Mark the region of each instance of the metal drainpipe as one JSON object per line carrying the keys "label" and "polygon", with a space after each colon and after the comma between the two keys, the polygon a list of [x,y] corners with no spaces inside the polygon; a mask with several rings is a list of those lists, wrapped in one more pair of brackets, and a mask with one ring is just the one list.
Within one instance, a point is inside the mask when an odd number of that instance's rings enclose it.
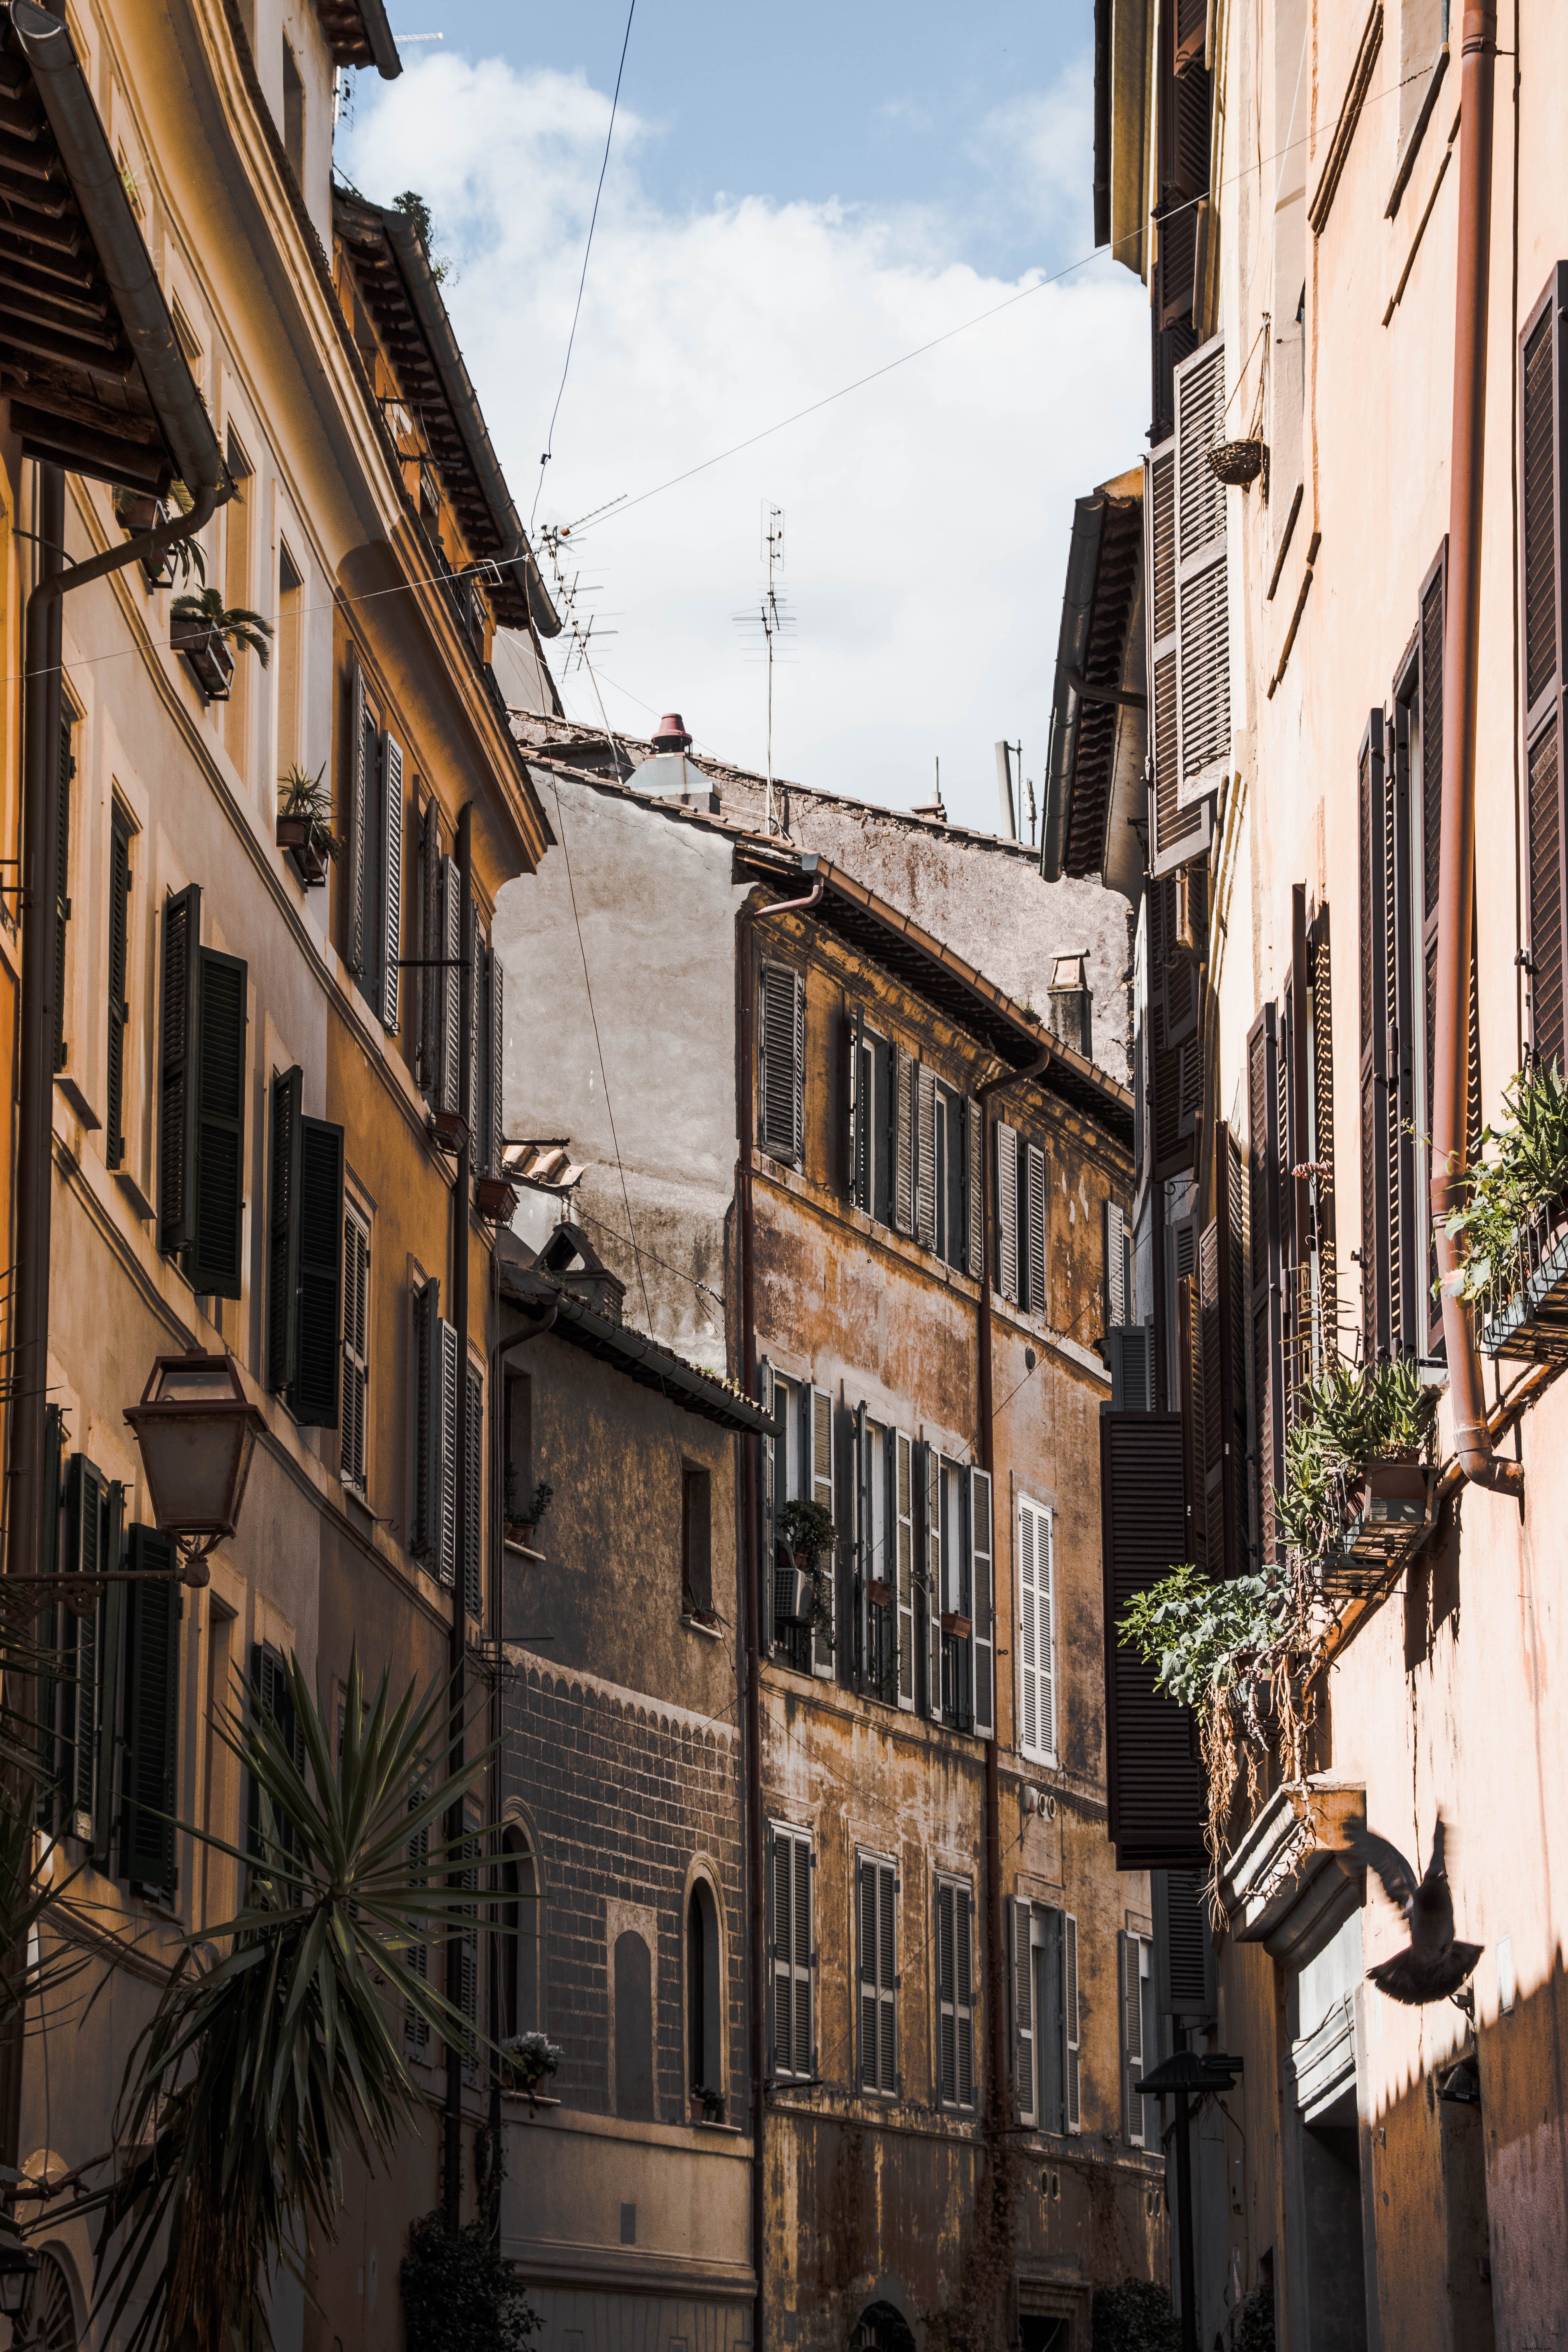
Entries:
{"label": "metal drainpipe", "polygon": [[1458,1464],[1464,1477],[1485,1487],[1520,1495],[1523,1485],[1522,1465],[1492,1454],[1472,1314],[1458,1292],[1460,1255],[1445,1222],[1462,1199],[1467,1148],[1467,1108],[1475,853],[1475,775],[1496,35],[1496,0],[1467,0],[1462,34],[1456,326],[1452,420],[1433,1119],[1433,1168],[1430,1187]]}
{"label": "metal drainpipe", "polygon": [[[753,2313],[753,2352],[763,2352],[765,2208],[764,2154],[767,1975],[763,1808],[761,1764],[761,1631],[766,1568],[761,1553],[757,1444],[745,1447],[743,1474],[746,1546],[752,1568],[745,1615],[744,1710],[747,1788],[747,1868],[751,1926],[751,2029],[752,2154],[751,2185],[751,2233],[756,2287]],[[743,904],[737,916],[737,1041],[738,1233],[742,1310],[742,1380],[748,1395],[755,1395],[757,1370],[754,1275],[754,1212],[752,1168],[755,1061],[754,915],[809,910],[821,901],[827,877],[819,874],[806,895],[756,908]],[[815,872],[818,860],[810,856],[801,859],[802,871]]]}
{"label": "metal drainpipe", "polygon": [[[464,1766],[467,1644],[465,1564],[468,1542],[468,1438],[467,1388],[468,1333],[471,1178],[470,1087],[474,976],[468,950],[472,915],[471,804],[466,803],[458,814],[456,851],[459,877],[459,944],[458,1106],[463,1124],[452,1205],[452,1320],[458,1336],[455,1530],[449,1665],[451,1717],[448,1771],[458,1774]],[[448,2233],[457,2236],[461,2218],[462,2053],[448,2042],[446,2061],[443,2206]],[[453,1936],[447,1945],[446,1992],[454,2009],[461,2006],[462,1943]],[[449,1855],[465,1833],[466,1800],[460,1799],[447,1811],[447,1826]],[[448,1885],[457,1885],[461,1873],[448,1873]]]}
{"label": "metal drainpipe", "polygon": [[[998,2129],[1005,2120],[1004,2085],[1006,2078],[1003,1953],[1005,1937],[1001,1875],[999,1723],[998,1688],[995,1680],[996,1564],[999,1549],[995,1540],[995,1496],[993,1485],[993,1737],[985,1742],[984,1797],[986,1896],[985,1970],[989,2053],[988,2105]],[[990,1475],[994,1469],[994,1419],[992,1278],[994,1212],[988,1108],[991,1097],[1010,1086],[1041,1076],[1052,1058],[1052,1046],[1047,1043],[1031,1064],[983,1084],[975,1097],[981,1109],[982,1261],[978,1325],[978,1391],[980,1465]]]}

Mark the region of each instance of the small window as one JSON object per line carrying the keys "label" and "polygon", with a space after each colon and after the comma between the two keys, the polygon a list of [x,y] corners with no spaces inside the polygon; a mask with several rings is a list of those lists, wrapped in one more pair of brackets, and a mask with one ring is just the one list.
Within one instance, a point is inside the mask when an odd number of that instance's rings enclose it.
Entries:
{"label": "small window", "polygon": [[939,1878],[936,1889],[938,2102],[944,2106],[971,2110],[975,2105],[973,1998],[973,1894],[970,1883]]}
{"label": "small window", "polygon": [[302,186],[304,176],[305,120],[305,101],[303,85],[292,47],[285,36],[282,45],[283,121],[284,146],[297,180]]}
{"label": "small window", "polygon": [[815,2005],[816,1970],[814,1885],[815,1854],[807,1833],[776,1827],[772,1833],[769,1933],[771,1983],[770,2021],[771,2071],[774,2078],[802,2081],[815,2078],[816,2054]]}
{"label": "small window", "polygon": [[503,2039],[542,2029],[542,1907],[537,1865],[524,1832],[513,1824],[503,1831],[501,1869],[502,1919],[501,2032]]}
{"label": "small window", "polygon": [[901,2087],[898,2065],[897,2011],[897,1870],[892,1861],[881,1857],[862,1855],[858,1858],[858,1907],[859,2082],[861,2090],[884,2098],[897,2096]]}
{"label": "small window", "polygon": [[616,1938],[613,1958],[615,2015],[615,2070],[616,2112],[618,2116],[655,2120],[652,1971],[648,1945],[637,1930],[626,1930]]}
{"label": "small window", "polygon": [[691,2097],[703,2099],[705,2121],[722,2121],[723,2058],[721,2034],[723,2008],[717,1910],[711,1887],[700,1878],[692,1886],[687,1911],[686,1959],[688,2079]]}
{"label": "small window", "polygon": [[710,1475],[707,1469],[688,1463],[682,1465],[682,1580],[681,1595],[683,1613],[705,1623],[713,1621],[710,1563]]}
{"label": "small window", "polygon": [[1159,2063],[1152,1941],[1131,1931],[1121,1937],[1121,2035],[1124,2133],[1131,2146],[1157,2149],[1161,2143],[1158,2098],[1143,2096],[1134,2086]]}
{"label": "small window", "polygon": [[342,1473],[343,1483],[363,1498],[367,1489],[368,1341],[368,1264],[370,1238],[369,1222],[356,1206],[346,1205],[343,1215]]}

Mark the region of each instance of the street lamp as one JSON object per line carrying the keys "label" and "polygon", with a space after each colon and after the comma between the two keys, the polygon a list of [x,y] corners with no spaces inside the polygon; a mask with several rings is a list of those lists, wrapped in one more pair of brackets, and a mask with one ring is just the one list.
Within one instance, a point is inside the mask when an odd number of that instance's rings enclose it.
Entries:
{"label": "street lamp", "polygon": [[25,2310],[37,2267],[37,2258],[31,2251],[13,2242],[0,2242],[0,2314],[16,2324]]}
{"label": "street lamp", "polygon": [[232,1354],[192,1353],[158,1358],[140,1404],[124,1411],[140,1445],[155,1525],[174,1540],[184,1558],[180,1580],[198,1588],[209,1582],[208,1555],[219,1540],[234,1535],[258,1432],[266,1426],[262,1413],[247,1400]]}

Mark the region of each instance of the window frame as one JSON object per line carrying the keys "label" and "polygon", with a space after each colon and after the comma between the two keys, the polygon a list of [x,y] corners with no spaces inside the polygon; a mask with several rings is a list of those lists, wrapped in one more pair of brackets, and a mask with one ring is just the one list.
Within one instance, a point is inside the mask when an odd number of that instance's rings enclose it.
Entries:
{"label": "window frame", "polygon": [[[368,1502],[368,1409],[372,1351],[371,1339],[373,1222],[371,1213],[353,1196],[345,1194],[343,1204],[340,1337],[342,1402],[340,1411],[340,1474],[343,1486],[362,1501]],[[354,1383],[356,1410],[350,1417],[351,1381]],[[356,1262],[351,1274],[351,1254]]]}
{"label": "window frame", "polygon": [[[680,1609],[683,1619],[703,1624],[717,1624],[712,1594],[712,1476],[709,1466],[681,1456],[681,1584]],[[693,1495],[700,1488],[702,1497],[701,1576],[700,1586],[693,1574]]]}
{"label": "window frame", "polygon": [[[858,2095],[882,2101],[894,2101],[902,2096],[899,2008],[900,1977],[898,1964],[900,1875],[897,1859],[882,1851],[855,1847],[855,1917],[856,2088]],[[866,1929],[866,1895],[868,1882],[873,1886],[874,1947],[868,1957]],[[875,2048],[868,2078],[868,2024],[874,2011]]]}
{"label": "window frame", "polygon": [[[769,1967],[768,2024],[768,2079],[770,2083],[815,2084],[819,2078],[818,1958],[816,1878],[817,1856],[814,1832],[782,1820],[770,1820],[767,1826],[767,1935]],[[804,1884],[807,1891],[806,1958],[803,1961],[794,1952],[781,1969],[778,1951],[777,1893],[779,1847],[782,1840],[790,1847],[791,1933],[798,1949],[795,1913],[799,1887]],[[792,2040],[798,2022],[797,1986],[805,1985],[810,2044],[805,2074],[792,2065],[781,2066],[778,2060],[778,1990],[781,1976],[790,1984]],[[799,1854],[806,1856],[803,1880]]]}
{"label": "window frame", "polygon": [[[933,1955],[932,1976],[936,2042],[933,2085],[938,2108],[961,2115],[977,2112],[979,2084],[974,2032],[975,2012],[975,1911],[973,1879],[938,1870],[933,1880]],[[944,1995],[942,1957],[942,1903],[945,1896],[952,1906],[953,1958],[951,1992]],[[963,1937],[967,1945],[969,2000],[960,2000],[960,1949],[959,1899],[964,1904]],[[942,2022],[948,2015],[952,2018],[952,2091],[948,2095]],[[962,2051],[967,2028],[969,2098],[962,2096],[963,2074]]]}
{"label": "window frame", "polygon": [[[1060,1729],[1057,1664],[1057,1609],[1056,1509],[1022,1491],[1016,1497],[1014,1529],[1015,1539],[1017,1675],[1016,1696],[1019,1750],[1031,1760],[1053,1769],[1059,1766]],[[1025,1676],[1032,1671],[1046,1687],[1052,1727],[1050,1742],[1028,1739],[1024,1729],[1030,1717]],[[1035,1605],[1031,1613],[1026,1595],[1024,1522],[1026,1513],[1035,1523]],[[1039,1571],[1039,1528],[1044,1523],[1047,1563],[1043,1604]],[[1044,1616],[1043,1638],[1049,1650],[1048,1663],[1042,1664],[1038,1654]],[[1028,1660],[1028,1628],[1033,1634],[1037,1654],[1032,1665]],[[1037,1730],[1040,1715],[1040,1691],[1037,1684],[1034,1713]]]}

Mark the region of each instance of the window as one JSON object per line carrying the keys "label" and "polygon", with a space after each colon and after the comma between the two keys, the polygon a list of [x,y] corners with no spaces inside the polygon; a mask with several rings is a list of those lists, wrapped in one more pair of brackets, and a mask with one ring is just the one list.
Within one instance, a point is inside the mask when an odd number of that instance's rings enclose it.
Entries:
{"label": "window", "polygon": [[237,1299],[242,1297],[244,1199],[243,1193],[247,968],[244,961],[199,945],[201,889],[194,885],[165,899],[163,917],[159,1097],[158,1246],[176,1257],[197,1294]]}
{"label": "window", "polygon": [[973,1893],[970,1882],[938,1878],[936,1889],[937,2089],[940,2105],[970,2110],[975,2105],[973,1998]]}
{"label": "window", "polygon": [[542,2029],[542,1903],[537,1865],[524,1832],[514,1825],[503,1830],[501,1845],[502,1942],[501,1996],[501,2033],[502,2039]]}
{"label": "window", "polygon": [[1142,2096],[1133,2086],[1158,2063],[1158,2031],[1151,1939],[1130,1931],[1120,1937],[1124,2136],[1131,2146],[1158,2150],[1161,2141],[1158,2098]]}
{"label": "window", "polygon": [[1028,2126],[1047,2132],[1076,2134],[1080,2128],[1079,2013],[1076,1917],[1072,1915],[1016,1897],[1009,1902],[1016,2120]]}
{"label": "window", "polygon": [[75,716],[67,706],[62,712],[59,748],[58,826],[57,868],[56,948],[54,962],[54,1068],[59,1072],[67,1067],[68,1050],[66,1034],[67,927],[70,917],[69,872],[71,789],[77,766],[73,747]]}
{"label": "window", "polygon": [[363,1497],[367,1492],[366,1448],[369,1367],[368,1344],[368,1267],[370,1234],[367,1218],[354,1206],[344,1208],[342,1222],[342,1398],[341,1463],[343,1483]]}
{"label": "window", "polygon": [[1048,1509],[1021,1496],[1017,1510],[1019,1699],[1020,1744],[1026,1755],[1053,1765],[1057,1759],[1054,1630],[1055,1612],[1053,1534],[1055,1515]]}
{"label": "window", "polygon": [[[390,1034],[399,1026],[403,835],[405,820],[404,758],[401,745],[390,732],[383,735],[378,716],[368,699],[363,674],[356,663],[353,669],[349,754],[349,835],[344,888],[344,956],[357,986]],[[458,971],[437,966],[432,971],[450,1003],[451,1051],[456,1055]],[[457,953],[458,927],[454,918],[443,930],[440,944],[421,947],[420,955],[444,958]],[[447,880],[446,899],[458,904],[455,866]],[[450,1101],[437,1107],[457,1108],[456,1068],[453,1062]]]}
{"label": "window", "polygon": [[[63,1654],[63,1674],[56,1688],[58,1733],[58,1810],[46,1801],[46,1818],[58,1821],[101,1861],[107,1858],[110,1839],[120,1627],[120,1592],[110,1585],[83,1617],[60,1612],[54,1637]],[[110,1480],[84,1455],[77,1452],[66,1462],[57,1555],[61,1573],[89,1576],[119,1567],[124,1488]],[[54,1465],[59,1462],[58,1434],[52,1439]]]}
{"label": "window", "polygon": [[896,1913],[898,1880],[895,1864],[887,1858],[860,1854],[856,1858],[858,1877],[859,2086],[865,2092],[886,2098],[897,2095],[901,2086],[898,2068]]}
{"label": "window", "polygon": [[305,99],[302,80],[291,46],[285,35],[282,45],[283,129],[285,151],[297,180],[302,186],[304,176],[305,116]]}
{"label": "window", "polygon": [[771,1835],[769,1944],[772,1998],[770,2005],[771,2073],[775,2079],[812,2080],[816,2073],[815,2000],[816,1958],[814,1937],[814,1879],[816,1858],[808,1834],[776,1826]]}
{"label": "window", "polygon": [[992,1483],[989,1473],[951,1462],[929,1445],[925,1450],[925,1540],[931,1603],[928,1623],[928,1706],[931,1715],[956,1727],[989,1738],[994,1730],[994,1623]]}
{"label": "window", "polygon": [[[302,1426],[338,1427],[341,1405],[363,1404],[348,1394],[340,1346],[345,1353],[356,1336],[363,1354],[365,1341],[363,1268],[357,1277],[347,1258],[342,1128],[304,1117],[300,1109],[302,1072],[294,1065],[271,1082],[268,1270],[268,1383]],[[357,1452],[351,1454],[352,1424],[345,1413],[342,1423],[344,1476],[353,1458],[361,1467],[353,1485],[363,1485],[363,1427],[357,1431]],[[351,1326],[354,1312],[362,1312],[359,1327]]]}
{"label": "window", "polygon": [[504,1376],[503,1433],[504,1436],[503,1482],[503,1517],[514,1526],[530,1518],[534,1491],[532,1427],[532,1386],[531,1375],[509,1370]]}
{"label": "window", "polygon": [[[231,428],[226,436],[226,464],[236,486],[235,495],[222,509],[224,542],[223,602],[232,611],[252,607],[252,491],[255,481],[254,469],[237,436]],[[236,660],[223,710],[224,746],[243,778],[249,771],[248,698],[249,665],[241,657]]]}
{"label": "window", "polygon": [[286,541],[280,541],[279,560],[279,617],[277,630],[277,763],[279,778],[286,778],[301,761],[300,719],[303,648],[303,579]]}
{"label": "window", "polygon": [[803,977],[789,967],[769,963],[762,966],[758,1033],[758,1139],[763,1151],[798,1168],[803,1162],[805,985]]}
{"label": "window", "polygon": [[848,1192],[853,1204],[884,1225],[892,1222],[891,1150],[894,1129],[891,1090],[894,1051],[884,1039],[866,1031],[863,1009],[858,1006],[848,1012],[847,1045],[849,1087],[848,1136]]}
{"label": "window", "polygon": [[648,1946],[640,1933],[629,1928],[616,1937],[613,1955],[615,2023],[614,2055],[616,2116],[651,2120],[655,2117],[652,1974]]}
{"label": "window", "polygon": [[178,1593],[172,1573],[176,1564],[173,1541],[149,1527],[134,1526],[130,1530],[127,1566],[131,1570],[158,1570],[170,1580],[133,1580],[126,1585],[124,1733],[120,1864],[121,1876],[166,1900],[172,1898],[176,1886],[174,1813],[175,1810],[180,1661]]}
{"label": "window", "polygon": [[134,828],[117,800],[111,806],[108,925],[106,1086],[105,1089],[106,1164],[111,1169],[121,1168],[125,1158],[124,1111],[124,1059],[129,1016],[128,986],[129,901],[132,886],[131,845]]}
{"label": "window", "polygon": [[681,1603],[683,1613],[705,1622],[714,1622],[710,1569],[710,1473],[701,1466],[682,1463]]}
{"label": "window", "polygon": [[504,970],[492,941],[477,940],[474,991],[473,1066],[470,1092],[470,1116],[473,1132],[473,1162],[476,1173],[501,1174],[504,1145]]}
{"label": "window", "polygon": [[1531,1059],[1565,1068],[1565,925],[1568,916],[1563,862],[1568,842],[1563,809],[1564,765],[1561,688],[1563,660],[1560,573],[1563,542],[1563,453],[1560,421],[1564,393],[1564,338],[1568,315],[1568,263],[1558,264],[1522,334],[1521,423],[1523,604],[1525,647],[1523,715],[1529,844],[1529,1005]]}
{"label": "window", "polygon": [[1003,1297],[1038,1318],[1047,1315],[1046,1164],[1044,1151],[1003,1121],[994,1127],[995,1232],[996,1241],[995,1286]]}
{"label": "window", "polygon": [[457,1474],[459,1351],[457,1329],[439,1315],[439,1282],[433,1279],[416,1285],[413,1293],[415,1387],[414,1494],[410,1549],[443,1583],[454,1583],[457,1569],[456,1477]]}
{"label": "window", "polygon": [[[289,1668],[281,1656],[269,1643],[257,1643],[251,1650],[250,1703],[253,1715],[274,1725],[301,1774],[306,1763],[303,1727],[298,1721]],[[293,1824],[278,1815],[270,1799],[265,1796],[254,1776],[249,1776],[247,1814],[250,1853],[264,1865],[274,1854],[290,1855],[294,1851]]]}
{"label": "window", "polygon": [[692,1885],[687,1907],[686,1930],[687,2048],[689,2089],[716,2097],[722,2092],[724,2068],[721,2040],[723,2001],[717,1911],[712,1888],[700,1877]]}
{"label": "window", "polygon": [[846,1013],[847,1084],[847,1196],[865,1214],[914,1238],[946,1262],[978,1276],[980,1253],[979,1111],[910,1053],[867,1031],[863,1008],[855,1005]]}

